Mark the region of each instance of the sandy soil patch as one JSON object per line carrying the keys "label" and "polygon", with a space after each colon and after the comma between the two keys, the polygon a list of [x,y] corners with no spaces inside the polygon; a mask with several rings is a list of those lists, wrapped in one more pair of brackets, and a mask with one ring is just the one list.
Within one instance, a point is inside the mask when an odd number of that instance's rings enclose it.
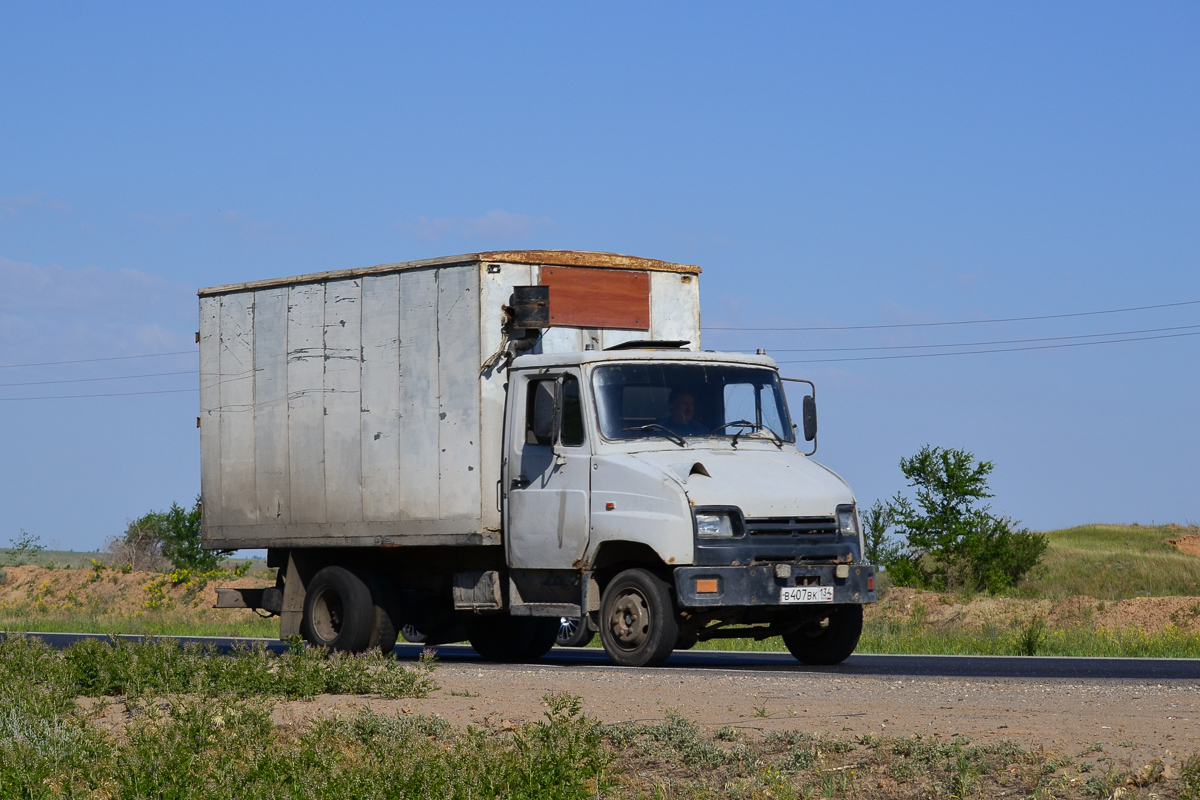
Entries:
{"label": "sandy soil patch", "polygon": [[1200,557],[1200,535],[1188,535],[1167,540],[1168,544],[1172,545],[1181,552],[1193,556]]}

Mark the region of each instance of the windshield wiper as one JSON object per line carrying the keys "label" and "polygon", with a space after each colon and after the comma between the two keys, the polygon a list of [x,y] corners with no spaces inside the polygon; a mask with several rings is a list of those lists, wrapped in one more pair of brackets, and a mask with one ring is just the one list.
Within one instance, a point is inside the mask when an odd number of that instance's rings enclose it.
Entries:
{"label": "windshield wiper", "polygon": [[686,447],[686,442],[682,436],[676,433],[665,426],[657,423],[650,423],[645,425],[621,429],[623,432],[640,431],[648,431],[652,430],[663,431],[662,436],[676,443],[682,447]]}
{"label": "windshield wiper", "polygon": [[755,432],[760,430],[769,433],[777,447],[782,449],[783,443],[782,438],[767,426],[758,424],[747,420],[742,419],[725,423],[713,429],[713,433],[728,427],[732,427],[736,426],[745,429],[749,428],[749,434],[742,430],[740,430],[733,435],[731,441],[731,445],[736,447],[739,437],[743,435],[751,435]]}

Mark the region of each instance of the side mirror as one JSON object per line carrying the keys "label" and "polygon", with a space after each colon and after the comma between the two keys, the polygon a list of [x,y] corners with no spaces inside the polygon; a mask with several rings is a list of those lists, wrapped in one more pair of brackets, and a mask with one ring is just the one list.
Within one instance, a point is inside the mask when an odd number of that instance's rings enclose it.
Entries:
{"label": "side mirror", "polygon": [[815,398],[811,395],[807,395],[803,397],[802,412],[804,434],[805,441],[811,442],[815,440],[817,433],[817,412]]}

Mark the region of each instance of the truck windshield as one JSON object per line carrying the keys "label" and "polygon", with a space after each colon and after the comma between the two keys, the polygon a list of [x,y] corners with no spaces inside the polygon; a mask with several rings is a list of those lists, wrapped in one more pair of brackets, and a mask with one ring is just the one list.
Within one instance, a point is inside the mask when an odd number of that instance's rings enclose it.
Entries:
{"label": "truck windshield", "polygon": [[593,371],[593,383],[601,432],[606,439],[631,439],[647,437],[665,437],[675,441],[695,437],[764,438],[781,442],[793,442],[794,437],[780,381],[776,372],[770,369],[727,365],[662,363],[629,363],[600,366]]}

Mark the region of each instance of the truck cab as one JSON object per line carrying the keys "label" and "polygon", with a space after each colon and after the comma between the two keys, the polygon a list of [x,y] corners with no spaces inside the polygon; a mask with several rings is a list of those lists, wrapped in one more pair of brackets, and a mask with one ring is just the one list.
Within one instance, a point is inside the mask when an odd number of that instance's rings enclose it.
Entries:
{"label": "truck cab", "polygon": [[717,637],[782,635],[796,656],[809,663],[837,663],[853,652],[861,627],[861,603],[874,601],[874,569],[862,563],[863,545],[854,494],[839,476],[797,450],[797,434],[775,362],[767,356],[688,351],[677,346],[633,343],[612,351],[520,356],[509,366],[501,498],[514,609],[529,599],[534,614],[541,585],[579,585],[581,622],[599,633],[609,655],[620,664],[661,664],[674,648]]}

